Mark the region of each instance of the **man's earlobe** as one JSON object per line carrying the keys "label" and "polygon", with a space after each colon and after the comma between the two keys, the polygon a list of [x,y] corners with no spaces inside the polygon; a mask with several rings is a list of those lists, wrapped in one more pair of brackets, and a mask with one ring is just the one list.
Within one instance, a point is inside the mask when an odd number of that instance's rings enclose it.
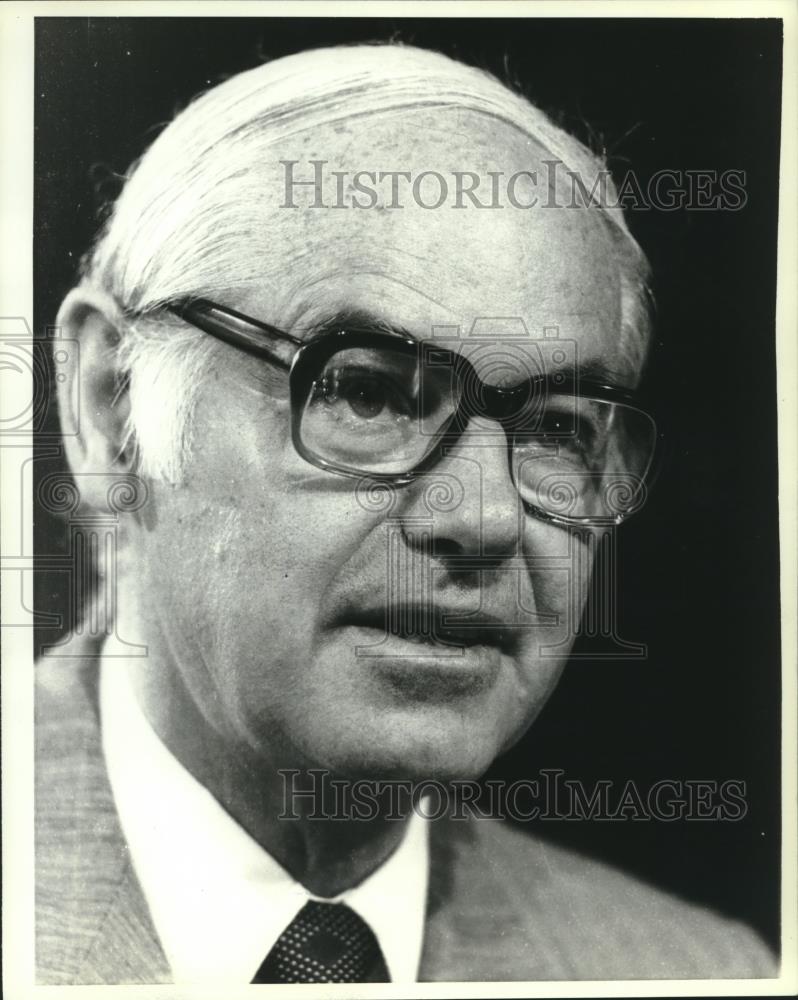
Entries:
{"label": "man's earlobe", "polygon": [[117,305],[108,295],[88,289],[76,288],[68,294],[58,314],[57,322],[65,336],[79,343],[79,363],[70,377],[58,387],[58,397],[62,426],[75,428],[77,433],[63,437],[68,459],[83,501],[91,506],[105,506],[109,475],[131,473],[135,462],[135,443],[128,439],[129,401],[126,376],[118,369],[117,352],[121,334],[121,316]]}

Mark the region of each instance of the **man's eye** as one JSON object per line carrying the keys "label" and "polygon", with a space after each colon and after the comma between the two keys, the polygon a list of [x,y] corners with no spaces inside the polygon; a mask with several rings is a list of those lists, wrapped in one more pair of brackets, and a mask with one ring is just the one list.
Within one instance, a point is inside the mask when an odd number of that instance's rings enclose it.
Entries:
{"label": "man's eye", "polygon": [[569,433],[573,423],[572,418],[568,415],[556,413],[547,414],[543,422],[542,430],[544,434],[561,437]]}
{"label": "man's eye", "polygon": [[596,450],[599,446],[599,435],[593,423],[581,414],[577,419],[572,411],[550,410],[541,415],[539,421],[525,432],[516,436],[516,446],[523,448],[527,454],[537,454],[543,457],[551,455],[559,461],[578,462],[582,464],[590,464],[596,460]]}
{"label": "man's eye", "polygon": [[365,419],[374,419],[382,413],[388,402],[386,388],[373,378],[358,376],[345,381],[339,388],[339,396],[345,399],[349,406],[356,415]]}
{"label": "man's eye", "polygon": [[365,420],[374,420],[380,417],[410,416],[413,404],[408,394],[385,373],[361,371],[327,371],[316,384],[314,397],[323,399],[330,407],[344,403],[356,417]]}
{"label": "man's eye", "polygon": [[574,435],[574,418],[572,413],[556,411],[546,411],[531,423],[518,437],[525,445],[537,445],[541,447],[555,447],[573,439]]}

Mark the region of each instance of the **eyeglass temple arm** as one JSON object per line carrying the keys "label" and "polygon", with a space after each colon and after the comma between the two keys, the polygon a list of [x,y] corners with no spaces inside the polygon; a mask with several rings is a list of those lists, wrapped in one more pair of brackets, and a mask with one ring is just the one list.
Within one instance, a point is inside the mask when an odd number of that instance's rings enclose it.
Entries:
{"label": "eyeglass temple arm", "polygon": [[[205,299],[181,300],[168,305],[169,310],[191,325],[216,338],[256,356],[266,358],[276,365],[286,370],[290,370],[292,357],[303,342],[282,330]],[[275,345],[269,343],[267,338],[292,345],[294,349],[289,354],[279,353]]]}

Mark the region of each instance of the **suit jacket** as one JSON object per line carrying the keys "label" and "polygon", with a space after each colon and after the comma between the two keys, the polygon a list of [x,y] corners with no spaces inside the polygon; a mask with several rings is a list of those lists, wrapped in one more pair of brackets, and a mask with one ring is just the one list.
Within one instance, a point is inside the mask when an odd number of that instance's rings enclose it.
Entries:
{"label": "suit jacket", "polygon": [[[773,956],[748,927],[671,897],[605,865],[538,840],[499,821],[471,820],[430,822],[430,881],[424,941],[419,977],[420,981],[496,981],[770,977],[777,974]],[[36,979],[43,984],[135,984],[171,982],[171,976],[120,828],[102,754],[97,703],[97,661],[83,652],[83,660],[51,660],[37,667],[36,726]]]}

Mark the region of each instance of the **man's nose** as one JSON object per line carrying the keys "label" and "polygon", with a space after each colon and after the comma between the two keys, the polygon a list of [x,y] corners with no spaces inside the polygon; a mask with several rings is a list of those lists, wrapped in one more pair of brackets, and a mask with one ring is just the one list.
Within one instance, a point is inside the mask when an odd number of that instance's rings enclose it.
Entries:
{"label": "man's nose", "polygon": [[525,514],[510,474],[506,437],[499,423],[483,418],[472,418],[460,439],[431,470],[408,487],[408,501],[402,512],[408,538],[421,537],[414,527],[426,525],[425,535],[431,529],[433,555],[442,558],[471,556],[494,562],[520,555]]}

